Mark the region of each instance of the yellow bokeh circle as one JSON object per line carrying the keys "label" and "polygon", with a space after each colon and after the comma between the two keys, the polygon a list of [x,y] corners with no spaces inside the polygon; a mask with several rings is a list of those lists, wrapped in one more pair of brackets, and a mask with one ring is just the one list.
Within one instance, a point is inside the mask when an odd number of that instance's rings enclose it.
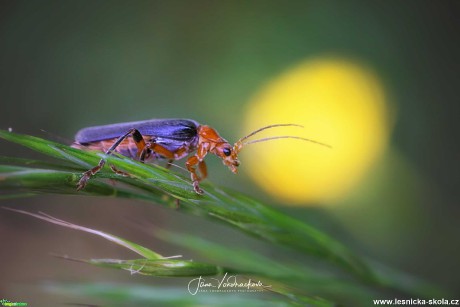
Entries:
{"label": "yellow bokeh circle", "polygon": [[331,145],[331,149],[311,143],[290,139],[269,141],[247,146],[252,148],[243,150],[243,162],[250,175],[262,188],[275,197],[291,205],[332,202],[343,197],[356,186],[368,170],[385,149],[388,141],[389,129],[388,112],[384,90],[377,77],[372,72],[356,63],[350,61],[329,58],[312,60],[301,63],[275,79],[259,92],[250,103],[246,114],[245,131],[251,131],[266,125],[280,123],[291,123],[302,124],[304,128],[291,127],[272,128],[257,136],[296,135],[316,140]]}

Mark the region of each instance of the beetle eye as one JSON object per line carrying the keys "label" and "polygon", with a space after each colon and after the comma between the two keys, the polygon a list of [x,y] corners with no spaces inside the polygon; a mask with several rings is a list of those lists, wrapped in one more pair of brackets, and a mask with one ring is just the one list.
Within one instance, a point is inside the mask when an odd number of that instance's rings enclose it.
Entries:
{"label": "beetle eye", "polygon": [[226,156],[230,156],[231,152],[232,151],[228,148],[224,148],[223,151],[224,155]]}

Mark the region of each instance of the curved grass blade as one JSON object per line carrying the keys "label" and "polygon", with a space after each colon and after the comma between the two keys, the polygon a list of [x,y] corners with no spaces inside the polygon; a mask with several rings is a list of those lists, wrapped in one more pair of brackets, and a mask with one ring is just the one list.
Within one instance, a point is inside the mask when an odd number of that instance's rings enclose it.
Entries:
{"label": "curved grass blade", "polygon": [[131,260],[109,259],[91,259],[87,260],[76,260],[101,267],[126,270],[130,272],[132,275],[136,274],[163,277],[186,277],[207,276],[222,275],[225,269],[215,265],[193,261],[170,259],[159,259],[155,260],[151,259],[137,259]]}
{"label": "curved grass blade", "polygon": [[[149,249],[119,237],[100,231],[74,224],[51,216],[43,213],[36,214],[21,210],[13,209],[4,207],[4,209],[34,217],[54,224],[73,229],[97,235],[103,238],[135,252],[146,258],[143,259],[124,260],[118,259],[77,259],[66,256],[56,256],[64,259],[86,263],[102,267],[125,270],[130,272],[132,275],[137,274],[161,277],[200,277],[193,279],[200,281],[203,276],[224,275],[223,279],[230,273],[245,273],[229,268],[225,268],[217,265],[187,260],[175,260],[176,256],[166,258],[155,252]],[[286,287],[280,286],[272,288],[270,286],[268,290],[284,296],[295,302],[309,303],[313,306],[332,306],[332,303],[320,298],[310,297],[289,292]]]}
{"label": "curved grass blade", "polygon": [[[400,288],[400,284],[395,280],[383,278],[364,260],[357,256],[348,248],[324,233],[294,218],[288,216],[257,201],[239,193],[216,187],[208,182],[201,184],[206,195],[197,195],[193,190],[189,180],[182,176],[155,165],[146,165],[125,157],[109,156],[99,153],[82,151],[71,147],[31,136],[16,134],[0,130],[0,137],[81,167],[95,166],[102,156],[117,168],[130,174],[132,178],[110,177],[107,167],[88,183],[84,191],[85,195],[109,195],[119,197],[130,197],[171,206],[171,198],[161,196],[165,193],[181,201],[180,210],[201,216],[205,215],[237,228],[249,234],[273,243],[285,245],[306,254],[330,263],[347,271],[363,283],[380,287],[391,287]],[[76,194],[71,189],[81,175],[70,169],[66,172],[36,173],[19,174],[14,172],[11,176],[2,174],[3,178],[0,182],[0,190],[12,189],[13,182],[26,193]],[[138,189],[136,193],[119,186],[111,186],[101,182],[99,178],[108,178],[128,184],[130,188]],[[419,289],[408,284],[406,289],[419,296],[423,296]],[[47,186],[39,181],[54,183],[53,187]],[[6,197],[20,193],[16,190]],[[59,185],[59,178],[66,179]]]}
{"label": "curved grass blade", "polygon": [[379,292],[365,287],[357,281],[347,279],[342,276],[321,270],[287,261],[284,259],[272,259],[260,254],[247,249],[231,247],[221,244],[208,241],[200,237],[181,233],[179,234],[164,230],[154,229],[153,235],[169,243],[175,244],[181,247],[189,249],[213,262],[221,263],[226,266],[230,266],[238,271],[247,272],[246,275],[269,278],[266,282],[272,285],[274,290],[278,293],[301,293],[296,296],[298,296],[307,291],[311,295],[318,295],[323,298],[332,300],[336,300],[339,296],[341,301],[349,302],[351,306],[356,305],[365,305],[379,294]]}
{"label": "curved grass blade", "polygon": [[132,242],[110,234],[101,231],[78,225],[56,218],[41,212],[39,214],[35,214],[27,211],[14,209],[6,207],[3,207],[3,209],[31,216],[54,224],[73,229],[93,234],[99,236],[116,244],[126,248],[144,257],[149,260],[164,259],[163,256],[149,249]]}
{"label": "curved grass blade", "polygon": [[21,167],[0,165],[0,199],[4,199],[16,197],[28,197],[40,194],[53,194],[76,195],[108,196],[124,198],[129,198],[153,202],[157,202],[162,201],[163,194],[159,193],[155,194],[153,192],[145,193],[138,192],[126,189],[122,187],[118,187],[99,181],[92,181],[83,192],[77,193],[75,185],[79,177],[75,173],[62,171],[35,169]]}
{"label": "curved grass blade", "polygon": [[64,170],[68,171],[69,169],[73,169],[76,171],[83,171],[87,170],[83,167],[80,167],[73,164],[62,161],[58,163],[48,162],[37,160],[25,159],[21,158],[11,157],[0,156],[0,164],[9,165],[14,165],[32,168],[36,168],[56,170]]}

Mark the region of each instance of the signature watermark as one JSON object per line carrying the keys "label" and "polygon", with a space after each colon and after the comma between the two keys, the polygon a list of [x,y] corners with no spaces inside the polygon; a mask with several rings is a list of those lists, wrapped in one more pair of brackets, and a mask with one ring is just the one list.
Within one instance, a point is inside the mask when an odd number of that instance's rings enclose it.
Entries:
{"label": "signature watermark", "polygon": [[206,279],[201,276],[193,279],[188,283],[188,290],[191,295],[195,295],[201,292],[261,292],[266,290],[272,286],[270,285],[264,285],[260,280],[256,281],[249,279],[241,277],[239,279],[237,275],[229,275],[226,272],[222,279],[212,278]]}
{"label": "signature watermark", "polygon": [[0,299],[0,306],[28,306],[28,303],[22,302],[12,302],[6,299]]}

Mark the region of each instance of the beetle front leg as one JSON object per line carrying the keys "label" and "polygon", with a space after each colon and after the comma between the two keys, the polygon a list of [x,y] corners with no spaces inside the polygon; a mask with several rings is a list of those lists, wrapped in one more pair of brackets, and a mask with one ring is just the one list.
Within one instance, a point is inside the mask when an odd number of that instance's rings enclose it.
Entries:
{"label": "beetle front leg", "polygon": [[[186,166],[188,170],[191,174],[191,178],[195,192],[199,194],[204,194],[203,190],[199,187],[199,182],[206,178],[207,176],[207,170],[206,163],[203,161],[199,161],[197,157],[196,156],[192,156],[188,160],[187,159]],[[200,177],[198,176],[195,165],[197,165],[198,163],[198,168],[202,176]]]}
{"label": "beetle front leg", "polygon": [[[206,155],[209,151],[210,147],[209,143],[201,143],[198,147],[195,155],[190,157],[186,162],[187,169],[191,174],[191,178],[194,189],[197,194],[203,194],[204,192],[199,186],[199,182],[203,179],[207,177],[207,170],[205,162],[203,160]],[[196,165],[197,165],[203,177],[201,178],[197,175],[196,170]]]}
{"label": "beetle front leg", "polygon": [[186,166],[191,175],[191,178],[195,193],[202,195],[205,192],[199,187],[199,183],[200,179],[196,172],[196,165],[200,163],[200,162],[197,156],[191,156],[186,162]]}

